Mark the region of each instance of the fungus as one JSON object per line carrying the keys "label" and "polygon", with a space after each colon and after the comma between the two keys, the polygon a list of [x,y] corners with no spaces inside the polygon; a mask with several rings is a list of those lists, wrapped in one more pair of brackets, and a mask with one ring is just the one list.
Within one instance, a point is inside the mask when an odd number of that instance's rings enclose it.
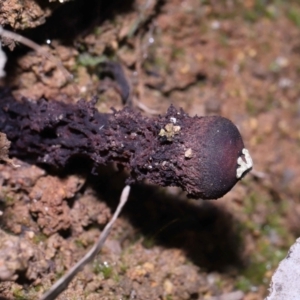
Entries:
{"label": "fungus", "polygon": [[241,178],[245,172],[246,172],[253,167],[253,162],[248,150],[244,148],[242,151],[243,156],[244,154],[244,161],[242,157],[239,157],[237,161],[237,162],[239,166],[237,169],[237,173],[236,174],[237,178]]}
{"label": "fungus", "polygon": [[88,158],[93,164],[94,173],[100,165],[115,162],[119,165],[127,168],[131,172],[126,184],[138,181],[147,180],[155,184],[163,186],[180,186],[191,198],[216,199],[221,197],[231,189],[252,167],[252,160],[235,125],[227,119],[219,116],[199,117],[190,117],[182,110],[178,111],[172,105],[168,110],[166,115],[155,118],[147,118],[127,107],[120,111],[114,111],[110,114],[99,113],[94,107],[96,100],[87,101],[81,100],[75,104],[68,104],[55,101],[48,101],[44,99],[34,102],[24,99],[20,102],[16,101],[8,91],[0,91],[0,131],[5,133],[11,142],[10,155],[25,159],[30,159],[38,163],[50,165],[59,168],[63,167],[72,159],[78,160],[82,157]]}

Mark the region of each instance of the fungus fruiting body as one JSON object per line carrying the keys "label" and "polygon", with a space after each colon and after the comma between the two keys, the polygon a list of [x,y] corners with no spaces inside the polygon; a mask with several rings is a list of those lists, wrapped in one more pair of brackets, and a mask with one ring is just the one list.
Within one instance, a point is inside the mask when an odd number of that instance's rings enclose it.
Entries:
{"label": "fungus fruiting body", "polygon": [[244,154],[244,161],[242,157],[239,157],[237,161],[237,162],[239,166],[237,169],[237,171],[236,175],[238,179],[242,177],[244,173],[253,168],[253,163],[252,159],[248,150],[244,148],[242,151],[243,156]]}
{"label": "fungus fruiting body", "polygon": [[34,102],[24,99],[20,102],[16,101],[9,92],[1,91],[0,96],[0,131],[4,132],[11,142],[10,155],[44,164],[56,167],[64,167],[69,161],[87,157],[93,164],[93,170],[96,171],[99,165],[115,162],[119,165],[127,168],[130,172],[127,184],[146,179],[153,183],[164,186],[178,186],[185,190],[191,198],[214,199],[221,197],[231,189],[239,179],[251,169],[252,161],[248,151],[244,147],[244,143],[238,130],[232,122],[225,118],[217,116],[201,117],[189,117],[186,113],[171,106],[165,115],[155,118],[147,118],[129,108],[109,114],[99,113],[94,106],[96,99],[89,102],[81,100],[75,104],[68,104],[55,101],[48,101],[44,99]]}

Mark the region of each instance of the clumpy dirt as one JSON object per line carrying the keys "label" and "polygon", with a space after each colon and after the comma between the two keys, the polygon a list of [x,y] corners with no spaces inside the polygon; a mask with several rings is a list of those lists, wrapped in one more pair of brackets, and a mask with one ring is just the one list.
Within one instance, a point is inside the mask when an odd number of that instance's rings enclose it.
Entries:
{"label": "clumpy dirt", "polygon": [[[225,196],[217,201],[190,200],[179,188],[162,188],[145,183],[133,186],[129,200],[100,254],[73,280],[68,288],[58,299],[196,299],[257,300],[264,299],[272,274],[289,247],[300,233],[300,189],[300,86],[298,82],[300,67],[300,6],[298,1],[221,1],[176,0],[94,1],[75,0],[64,3],[43,1],[11,1],[0,2],[0,24],[34,40],[58,58],[75,79],[69,81],[56,64],[12,41],[4,40],[8,62],[2,86],[10,87],[16,98],[26,97],[34,101],[42,97],[71,103],[83,98],[90,100],[95,94],[98,98],[96,106],[100,112],[110,112],[112,107],[120,109],[128,105],[149,117],[165,113],[170,104],[181,107],[191,115],[221,115],[230,119],[238,126],[254,161],[254,169]],[[9,299],[38,299],[59,278],[86,253],[96,240],[115,209],[127,175],[114,165],[99,169],[99,176],[91,175],[80,160],[74,161],[68,169],[56,171],[33,164],[25,156],[24,161],[14,159],[0,166],[0,223],[0,295]]]}
{"label": "clumpy dirt", "polygon": [[29,0],[22,1],[14,0],[9,1],[2,1],[0,9],[0,22],[1,26],[9,26],[15,29],[21,29],[32,28],[40,25],[46,22],[46,18],[51,14],[50,8],[42,7],[37,2],[33,2]]}

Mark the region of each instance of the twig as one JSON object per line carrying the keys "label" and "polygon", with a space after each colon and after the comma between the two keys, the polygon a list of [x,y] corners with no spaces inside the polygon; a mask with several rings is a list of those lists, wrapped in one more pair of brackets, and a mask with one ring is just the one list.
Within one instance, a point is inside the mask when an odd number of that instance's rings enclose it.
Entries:
{"label": "twig", "polygon": [[152,109],[147,106],[141,102],[135,97],[132,98],[135,105],[141,110],[146,113],[150,115],[159,115],[160,112],[157,110]]}
{"label": "twig", "polygon": [[2,36],[7,38],[21,43],[31,48],[40,54],[43,55],[48,59],[54,62],[57,66],[59,68],[69,81],[73,80],[73,75],[69,72],[67,70],[63,65],[62,62],[50,53],[48,52],[39,45],[31,40],[18,34],[4,29],[0,26],[0,36]]}
{"label": "twig", "polygon": [[[145,95],[144,88],[145,84],[144,86],[143,76],[138,76],[137,86],[136,93],[139,95],[131,98],[133,98],[133,103],[141,110],[151,115],[158,115],[159,111],[152,109],[148,107],[139,100],[137,99],[144,99],[144,93]],[[135,64],[135,70],[137,74],[142,74],[142,64],[144,60],[143,51],[141,44],[141,34],[139,34],[137,39],[136,40],[135,49],[136,47],[136,56],[137,58]]]}
{"label": "twig", "polygon": [[98,240],[89,252],[78,262],[70,269],[68,273],[61,278],[42,296],[40,300],[52,300],[56,298],[68,285],[78,272],[88,263],[93,260],[104,244],[105,241],[108,236],[113,225],[121,211],[127,200],[129,195],[130,190],[130,186],[128,185],[124,187],[121,195],[119,204],[111,220],[106,226],[102,232]]}

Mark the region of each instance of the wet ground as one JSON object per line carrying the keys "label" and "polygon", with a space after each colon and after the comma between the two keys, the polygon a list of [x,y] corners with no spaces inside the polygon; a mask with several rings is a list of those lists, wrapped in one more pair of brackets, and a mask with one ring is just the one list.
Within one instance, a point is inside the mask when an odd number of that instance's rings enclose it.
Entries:
{"label": "wet ground", "polygon": [[[35,100],[41,97],[69,102],[98,95],[97,107],[100,112],[109,112],[112,107],[120,109],[125,105],[130,105],[149,117],[165,113],[170,104],[181,107],[191,115],[221,115],[230,119],[237,125],[254,160],[254,169],[224,197],[216,201],[190,200],[180,189],[159,187],[146,183],[133,186],[129,201],[97,259],[80,273],[58,299],[167,299],[254,300],[264,299],[272,273],[300,232],[299,220],[300,216],[300,85],[298,80],[300,71],[300,4],[296,1],[216,1],[181,0],[91,1],[77,0],[65,3],[41,1],[8,1],[0,7],[0,23],[47,47],[75,77],[71,83],[54,63],[12,41],[4,41],[9,59],[3,84],[11,87],[16,98],[26,97]],[[104,167],[98,176],[91,175],[79,164],[59,173],[15,159],[13,163],[21,165],[17,169],[8,163],[0,165],[1,194],[0,269],[0,295],[13,299],[37,299],[91,247],[110,218],[116,206],[126,178],[126,172],[119,172],[114,165]]]}

